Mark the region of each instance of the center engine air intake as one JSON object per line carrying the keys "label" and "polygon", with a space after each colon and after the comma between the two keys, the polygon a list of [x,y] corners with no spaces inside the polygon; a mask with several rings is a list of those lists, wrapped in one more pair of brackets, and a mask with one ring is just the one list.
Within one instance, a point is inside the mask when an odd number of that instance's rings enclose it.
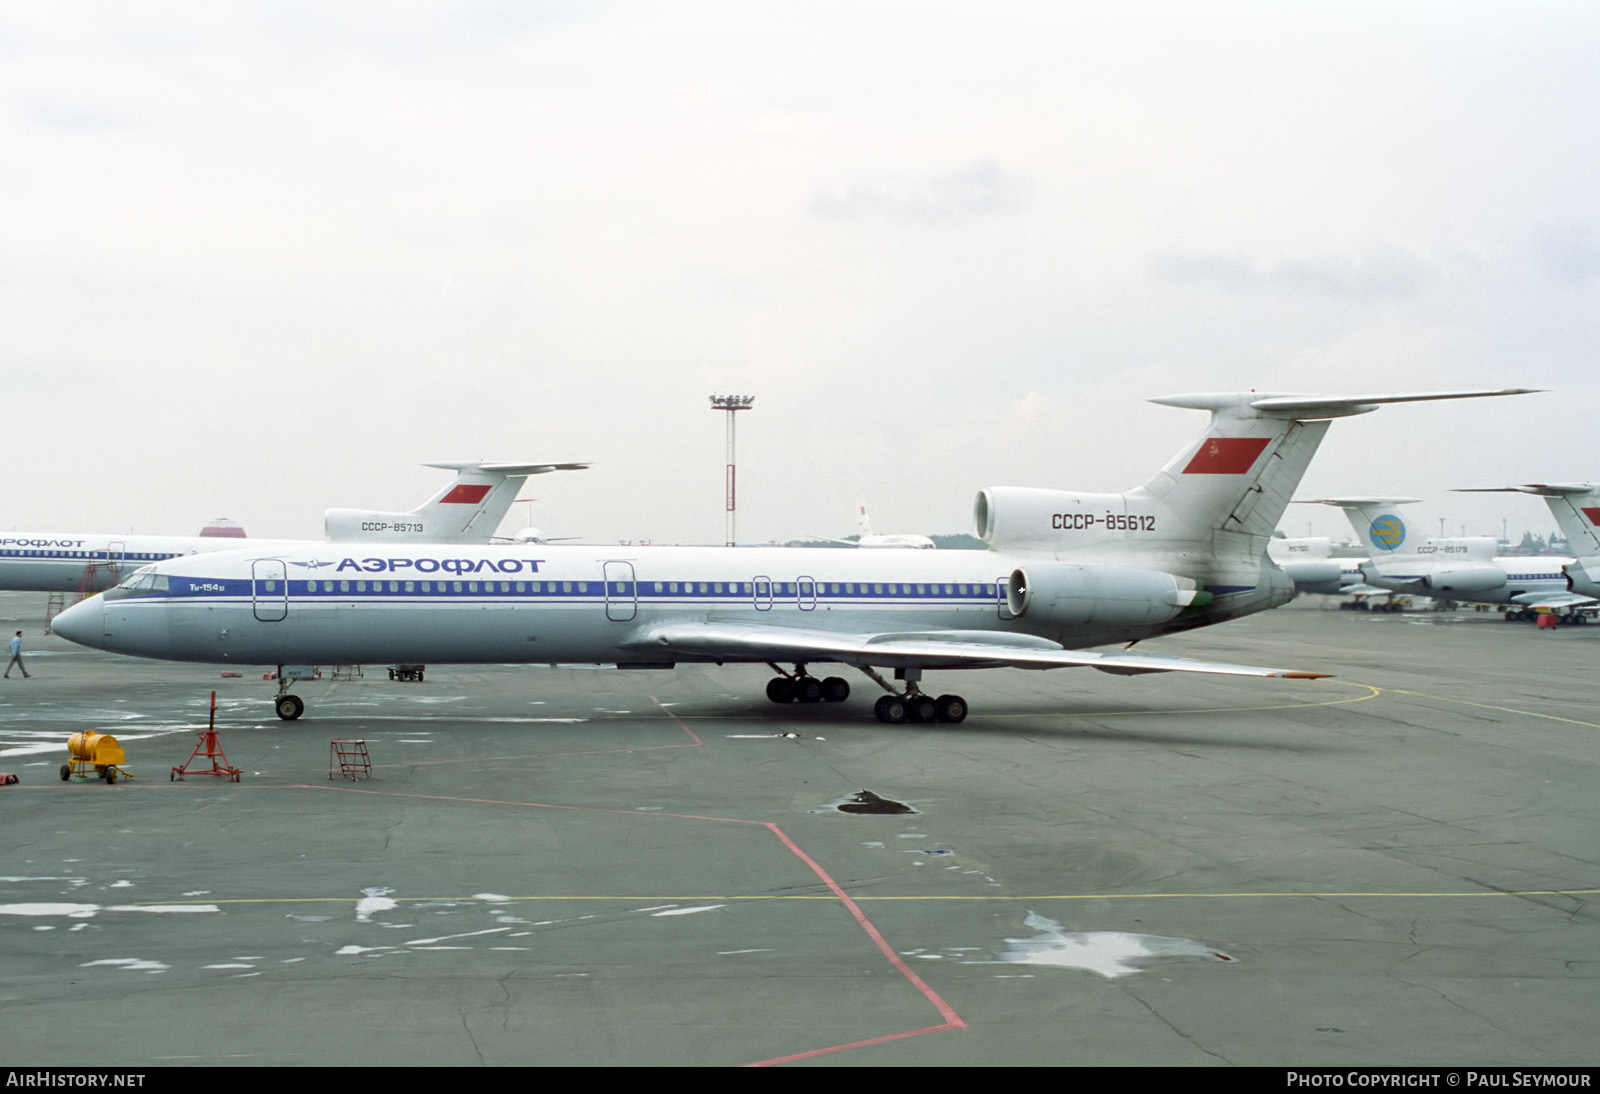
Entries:
{"label": "center engine air intake", "polygon": [[1006,605],[1013,616],[1064,625],[1090,623],[1116,625],[1157,624],[1174,618],[1201,597],[1194,581],[1162,572],[1130,568],[1043,563],[1013,570],[1006,584]]}

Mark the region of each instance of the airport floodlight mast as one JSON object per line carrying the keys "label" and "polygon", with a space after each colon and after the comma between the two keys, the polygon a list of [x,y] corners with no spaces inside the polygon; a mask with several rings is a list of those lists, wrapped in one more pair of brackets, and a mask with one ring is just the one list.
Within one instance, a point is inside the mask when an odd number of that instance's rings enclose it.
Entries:
{"label": "airport floodlight mast", "polygon": [[751,409],[754,401],[754,395],[712,395],[710,397],[711,410],[727,412],[726,453],[726,546],[735,546],[736,507],[735,412]]}

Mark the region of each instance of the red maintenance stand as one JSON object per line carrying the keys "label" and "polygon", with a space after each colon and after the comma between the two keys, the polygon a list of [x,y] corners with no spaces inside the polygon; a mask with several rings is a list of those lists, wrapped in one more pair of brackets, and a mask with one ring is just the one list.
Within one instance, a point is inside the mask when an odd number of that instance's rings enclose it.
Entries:
{"label": "red maintenance stand", "polygon": [[210,700],[210,715],[207,729],[199,732],[197,745],[184,765],[172,768],[169,781],[182,781],[201,754],[212,762],[209,773],[197,769],[194,773],[226,778],[238,783],[243,770],[228,765],[220,744],[218,732],[215,727],[216,693],[212,690]]}

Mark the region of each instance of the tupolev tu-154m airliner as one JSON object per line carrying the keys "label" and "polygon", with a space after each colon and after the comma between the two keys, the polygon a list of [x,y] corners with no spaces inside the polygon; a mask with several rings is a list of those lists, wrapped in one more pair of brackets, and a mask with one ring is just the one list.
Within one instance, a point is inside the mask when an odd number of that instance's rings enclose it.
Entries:
{"label": "tupolev tu-154m airliner", "polygon": [[[1121,650],[1089,651],[1228,620],[1281,605],[1293,597],[1292,581],[1268,558],[1267,543],[1332,418],[1364,413],[1388,403],[1525,393],[1517,389],[1372,396],[1205,394],[1156,398],[1159,404],[1210,411],[1210,428],[1147,482],[1120,495],[999,486],[978,493],[974,517],[988,551],[846,551],[822,548],[633,547],[532,544],[465,546],[308,544],[282,551],[241,550],[158,562],[57,617],[56,633],[83,645],[146,657],[279,667],[278,715],[296,719],[305,706],[288,688],[297,671],[318,663],[615,663],[619,668],[666,669],[680,663],[766,662],[775,670],[766,692],[773,702],[843,701],[850,691],[843,677],[812,677],[810,665],[852,665],[885,689],[874,710],[881,721],[962,721],[968,705],[960,695],[927,696],[920,687],[924,672],[1006,666],[1035,669],[1088,665],[1117,675],[1168,671],[1307,678],[1320,673],[1215,663]],[[876,670],[892,669],[898,688]]]}

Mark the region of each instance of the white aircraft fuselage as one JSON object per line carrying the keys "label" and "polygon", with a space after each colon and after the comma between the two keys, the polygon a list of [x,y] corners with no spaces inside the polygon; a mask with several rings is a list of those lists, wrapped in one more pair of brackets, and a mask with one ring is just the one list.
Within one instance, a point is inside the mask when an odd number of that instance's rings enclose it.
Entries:
{"label": "white aircraft fuselage", "polygon": [[[1066,612],[1012,611],[1006,596],[1011,576],[1041,559],[988,551],[845,551],[824,548],[612,547],[541,545],[347,552],[334,545],[301,544],[291,551],[237,551],[157,568],[144,588],[119,588],[57,617],[56,632],[81,643],[168,659],[245,664],[385,662],[596,662],[622,665],[698,661],[838,661],[896,665],[893,645],[874,652],[818,648],[828,634],[867,636],[917,633],[1037,637],[1064,648],[1128,642],[1286,601],[1290,584],[1270,563],[1186,620],[1180,582],[1152,571],[1129,571],[1127,598],[1095,597]],[[673,626],[766,632],[766,640],[742,650],[736,641],[709,650],[693,636],[670,634]],[[816,633],[809,643],[784,638],[786,628]],[[951,656],[950,668],[973,658]]]}
{"label": "white aircraft fuselage", "polygon": [[[97,592],[113,587],[137,569],[151,563],[194,554],[238,550],[246,541],[239,538],[191,536],[116,535],[101,533],[17,532],[0,534],[0,589],[15,591],[70,591]],[[263,551],[277,549],[288,541],[247,541]]]}
{"label": "white aircraft fuselage", "polygon": [[[792,662],[767,688],[774,702],[844,699],[849,687],[839,678],[818,681],[806,671],[811,663],[838,663],[860,668],[888,691],[875,711],[883,721],[960,721],[967,715],[964,698],[923,696],[917,683],[926,669],[1091,666],[1118,674],[1169,671],[1303,677],[1314,673],[1203,662],[1124,650],[1093,652],[1086,647],[1132,642],[1262,611],[1291,599],[1293,584],[1268,556],[1267,541],[1333,418],[1373,411],[1381,403],[1490,394],[1476,393],[1342,397],[1247,393],[1174,396],[1156,402],[1211,412],[1210,428],[1140,487],[1114,494],[1018,487],[981,490],[973,512],[987,551],[512,545],[319,544],[278,551],[243,550],[156,563],[115,588],[56,617],[56,633],[83,644],[137,655],[209,662],[301,666],[319,663],[614,663],[622,667],[665,667],[684,662]],[[304,704],[280,692],[279,716],[297,718]],[[893,668],[906,685],[900,695],[874,669]]]}

